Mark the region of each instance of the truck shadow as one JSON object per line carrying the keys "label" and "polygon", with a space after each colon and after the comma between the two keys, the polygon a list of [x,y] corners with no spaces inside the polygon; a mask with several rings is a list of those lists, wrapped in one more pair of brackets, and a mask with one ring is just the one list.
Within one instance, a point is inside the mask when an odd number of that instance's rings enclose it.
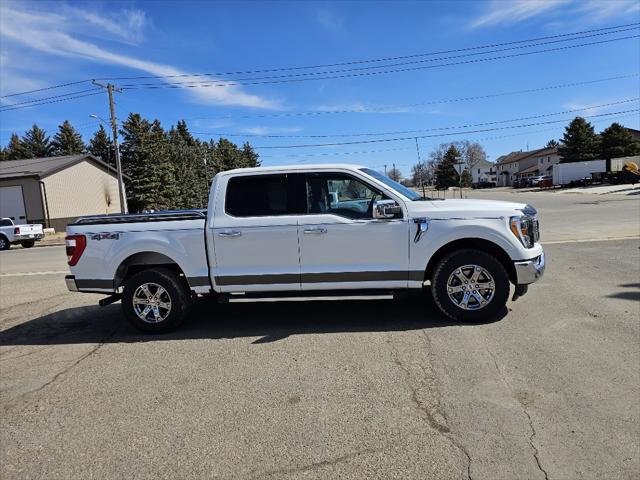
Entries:
{"label": "truck shadow", "polygon": [[[405,331],[456,326],[460,327],[471,326],[452,321],[443,316],[430,301],[421,296],[411,296],[401,300],[379,300],[289,301],[219,304],[210,300],[199,300],[185,323],[176,331],[164,334],[144,334],[133,328],[125,319],[118,304],[105,307],[87,306],[63,310],[24,322],[0,332],[0,346],[73,344],[84,343],[124,343],[200,339],[214,340],[240,338],[252,339],[251,343],[256,345],[278,341],[294,335],[307,335],[341,333]],[[500,320],[508,313],[506,308],[499,316],[488,323]]]}

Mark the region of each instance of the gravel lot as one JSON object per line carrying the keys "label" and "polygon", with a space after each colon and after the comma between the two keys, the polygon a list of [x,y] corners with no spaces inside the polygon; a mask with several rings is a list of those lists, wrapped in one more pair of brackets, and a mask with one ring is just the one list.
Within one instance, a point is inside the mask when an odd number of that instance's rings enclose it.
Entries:
{"label": "gravel lot", "polygon": [[224,306],[201,301],[188,323],[179,331],[165,336],[142,336],[121,319],[119,304],[99,308],[96,295],[68,293],[64,287],[65,256],[62,246],[0,252],[0,459],[0,478],[292,478],[512,479],[636,478],[640,477],[640,201],[637,197],[472,192],[473,196],[530,202],[539,208],[542,232],[549,263],[545,277],[499,321],[482,325],[455,325],[438,314],[429,299],[417,296],[396,300],[237,303]]}

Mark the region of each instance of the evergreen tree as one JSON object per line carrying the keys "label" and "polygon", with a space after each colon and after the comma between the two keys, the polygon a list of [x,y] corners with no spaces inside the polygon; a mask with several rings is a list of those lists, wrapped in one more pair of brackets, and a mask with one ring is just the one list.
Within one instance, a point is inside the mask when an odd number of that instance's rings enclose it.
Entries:
{"label": "evergreen tree", "polygon": [[554,148],[559,146],[560,144],[557,140],[553,139],[552,139],[548,141],[546,145],[547,148]]}
{"label": "evergreen tree", "polygon": [[24,145],[16,133],[12,133],[9,143],[4,151],[4,160],[12,160],[28,158],[31,156],[27,151]]}
{"label": "evergreen tree", "polygon": [[59,127],[59,131],[55,134],[51,143],[52,151],[52,155],[70,155],[79,154],[85,152],[86,148],[81,135],[78,133],[68,120],[65,120]]}
{"label": "evergreen tree", "polygon": [[150,135],[149,139],[150,145],[149,177],[151,185],[148,186],[151,191],[150,209],[159,210],[166,210],[178,208],[177,202],[179,190],[179,186],[176,180],[175,169],[170,157],[169,150],[169,145],[167,134],[162,127],[158,119],[151,123]]}
{"label": "evergreen tree", "polygon": [[258,167],[261,165],[258,154],[248,142],[245,142],[241,152],[242,166],[247,168]]}
{"label": "evergreen tree", "polygon": [[614,122],[601,133],[600,158],[608,160],[615,158],[637,155],[640,154],[640,143],[634,139],[630,132],[619,123]]}
{"label": "evergreen tree", "polygon": [[121,149],[121,161],[123,173],[127,176],[126,183],[128,206],[131,211],[137,212],[153,208],[154,195],[153,188],[157,186],[152,178],[150,165],[152,161],[151,136],[151,125],[146,119],[142,119],[140,115],[132,113],[122,125],[120,132],[123,138]]}
{"label": "evergreen tree", "polygon": [[562,163],[567,163],[581,161],[586,161],[596,159],[599,155],[599,137],[595,132],[593,126],[582,117],[576,117],[565,130],[561,145],[558,149],[558,153],[562,158]]}
{"label": "evergreen tree", "polygon": [[115,160],[113,144],[103,125],[100,125],[98,130],[94,134],[93,138],[89,141],[88,152],[94,156],[99,157],[101,160],[109,165],[115,166]]}
{"label": "evergreen tree", "polygon": [[179,121],[168,133],[170,160],[174,166],[177,186],[176,203],[176,208],[205,208],[208,192],[204,193],[207,189],[205,174],[205,161],[200,143],[195,140],[184,121]]}
{"label": "evergreen tree", "polygon": [[26,132],[21,141],[26,156],[22,158],[32,158],[49,157],[52,153],[52,148],[50,140],[45,131],[40,129],[35,123],[30,130]]}
{"label": "evergreen tree", "polygon": [[472,184],[472,176],[469,171],[466,168],[462,173],[461,183],[463,187],[471,188]]}
{"label": "evergreen tree", "polygon": [[460,156],[458,149],[453,144],[448,149],[437,166],[436,175],[436,182],[437,188],[442,188],[442,189],[458,185],[459,183],[459,177],[454,165]]}

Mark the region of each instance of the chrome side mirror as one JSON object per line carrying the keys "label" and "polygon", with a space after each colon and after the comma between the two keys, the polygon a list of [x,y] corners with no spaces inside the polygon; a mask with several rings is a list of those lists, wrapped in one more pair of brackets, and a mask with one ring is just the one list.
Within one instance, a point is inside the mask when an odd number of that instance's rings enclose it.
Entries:
{"label": "chrome side mirror", "polygon": [[393,200],[376,200],[373,205],[373,218],[378,219],[391,219],[402,213],[401,207]]}

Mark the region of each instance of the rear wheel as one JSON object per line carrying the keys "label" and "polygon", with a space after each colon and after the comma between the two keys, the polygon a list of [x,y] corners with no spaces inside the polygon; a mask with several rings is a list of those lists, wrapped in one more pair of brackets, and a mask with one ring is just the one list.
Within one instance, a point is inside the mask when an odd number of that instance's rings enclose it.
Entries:
{"label": "rear wheel", "polygon": [[509,281],[507,272],[501,262],[491,255],[479,250],[468,249],[455,252],[444,258],[437,266],[433,274],[431,290],[435,302],[444,314],[453,319],[466,322],[480,322],[495,318],[500,311],[504,309],[509,293]]}
{"label": "rear wheel", "polygon": [[35,242],[34,240],[23,240],[25,241],[21,241],[20,243],[23,248],[30,248],[34,246]]}
{"label": "rear wheel", "polygon": [[0,235],[0,250],[6,250],[10,248],[10,244],[7,238],[2,235]]}
{"label": "rear wheel", "polygon": [[129,321],[138,329],[150,333],[160,333],[170,331],[176,328],[185,320],[192,303],[188,287],[185,281],[171,270],[161,268],[142,271],[134,275],[126,281],[122,298],[122,304],[124,312]]}

